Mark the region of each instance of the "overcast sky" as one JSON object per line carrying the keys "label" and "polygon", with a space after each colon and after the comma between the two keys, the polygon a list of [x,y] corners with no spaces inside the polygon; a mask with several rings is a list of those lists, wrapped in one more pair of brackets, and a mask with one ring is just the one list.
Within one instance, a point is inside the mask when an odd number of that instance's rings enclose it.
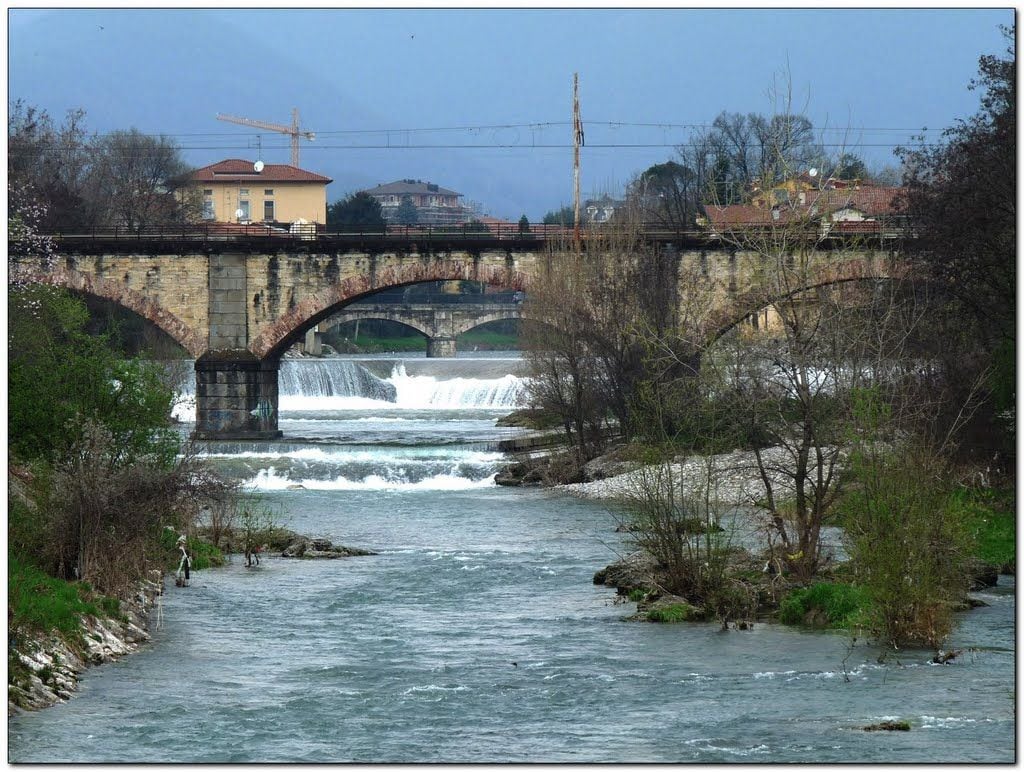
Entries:
{"label": "overcast sky", "polygon": [[517,220],[524,212],[532,221],[572,200],[572,80],[577,72],[586,142],[581,154],[582,195],[617,193],[646,167],[672,159],[693,124],[708,124],[722,111],[772,113],[771,86],[788,72],[795,106],[810,117],[827,146],[844,144],[874,166],[894,162],[890,149],[926,129],[928,138],[977,110],[978,94],[967,89],[983,53],[1003,54],[1006,46],[997,26],[1014,24],[1014,9],[648,9],[308,9],[8,10],[8,97],[45,109],[59,121],[69,108],[84,108],[88,130],[99,133],[130,128],[173,137],[183,148],[185,160],[197,167],[230,157],[289,163],[288,137],[215,120],[218,112],[289,125],[293,108],[299,108],[302,127],[317,133],[314,142],[302,141],[300,166],[332,177],[327,199],[334,201],[353,191],[404,178],[423,179],[456,190],[494,216]]}

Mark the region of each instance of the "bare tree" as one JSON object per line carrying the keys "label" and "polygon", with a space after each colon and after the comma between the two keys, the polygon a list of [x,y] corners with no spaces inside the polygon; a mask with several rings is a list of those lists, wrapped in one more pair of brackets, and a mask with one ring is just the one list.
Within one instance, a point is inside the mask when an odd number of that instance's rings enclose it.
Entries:
{"label": "bare tree", "polygon": [[178,149],[170,139],[163,136],[153,137],[132,129],[113,133],[98,139],[94,144],[89,186],[91,196],[105,214],[105,223],[135,230],[194,218],[195,200],[186,194],[188,168],[181,159]]}
{"label": "bare tree", "polygon": [[526,308],[527,327],[526,348],[532,374],[530,392],[533,407],[560,417],[583,462],[603,451],[606,436],[612,429],[628,438],[644,432],[643,402],[659,402],[664,396],[663,385],[678,378],[676,371],[687,358],[682,354],[662,371],[649,367],[653,346],[647,335],[655,335],[663,346],[679,340],[681,272],[677,255],[644,238],[639,222],[627,217],[616,223],[604,224],[588,233],[585,250],[568,243],[553,247],[531,289]]}

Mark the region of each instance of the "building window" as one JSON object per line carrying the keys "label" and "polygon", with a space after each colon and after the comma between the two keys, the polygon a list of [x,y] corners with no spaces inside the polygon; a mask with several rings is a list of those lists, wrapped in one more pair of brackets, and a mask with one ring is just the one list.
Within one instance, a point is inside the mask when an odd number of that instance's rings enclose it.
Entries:
{"label": "building window", "polygon": [[243,189],[239,189],[239,195],[242,196],[248,196],[250,191],[247,189],[241,188]]}
{"label": "building window", "polygon": [[264,191],[264,195],[267,196],[273,196],[274,194],[274,190],[272,189],[265,189]]}
{"label": "building window", "polygon": [[275,210],[274,201],[268,200],[264,202],[264,208],[263,221],[275,221]]}
{"label": "building window", "polygon": [[202,216],[204,220],[211,220],[215,219],[214,203],[212,197],[204,198]]}
{"label": "building window", "polygon": [[238,209],[241,213],[238,220],[247,221],[250,219],[250,200],[240,200]]}
{"label": "building window", "polygon": [[203,191],[203,195],[206,196],[212,196],[213,194],[213,189],[204,189]]}

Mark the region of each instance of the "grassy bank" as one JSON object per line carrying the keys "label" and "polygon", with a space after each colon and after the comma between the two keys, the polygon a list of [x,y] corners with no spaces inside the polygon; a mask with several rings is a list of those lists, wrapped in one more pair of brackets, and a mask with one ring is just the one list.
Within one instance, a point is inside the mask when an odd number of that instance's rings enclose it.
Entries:
{"label": "grassy bank", "polygon": [[10,630],[16,635],[20,632],[45,634],[57,632],[70,644],[78,642],[81,636],[81,620],[84,616],[117,617],[120,612],[120,602],[116,599],[97,594],[88,583],[67,581],[52,577],[15,555],[9,552],[8,593]]}
{"label": "grassy bank", "polygon": [[998,566],[1005,572],[1015,574],[1016,527],[1015,504],[1015,491],[1011,489],[961,489],[950,495],[949,504],[960,517],[972,539],[975,557],[988,564]]}
{"label": "grassy bank", "polygon": [[[362,353],[419,352],[427,351],[427,339],[420,335],[388,337],[361,335],[350,343]],[[492,332],[484,330],[473,330],[457,338],[457,350],[464,352],[476,350],[519,350],[519,340],[515,335]]]}

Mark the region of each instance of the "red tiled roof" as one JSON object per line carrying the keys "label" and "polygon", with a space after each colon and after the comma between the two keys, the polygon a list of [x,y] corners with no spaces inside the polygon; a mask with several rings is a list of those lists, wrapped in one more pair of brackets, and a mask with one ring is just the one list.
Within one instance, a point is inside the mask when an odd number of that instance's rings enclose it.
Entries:
{"label": "red tiled roof", "polygon": [[905,194],[905,189],[900,187],[862,186],[858,188],[837,190],[807,191],[806,202],[807,206],[817,205],[830,211],[846,208],[854,208],[870,216],[896,213],[898,209],[898,199]]}
{"label": "red tiled roof", "polygon": [[196,182],[253,182],[257,183],[284,182],[317,182],[328,184],[332,182],[331,178],[289,165],[281,164],[265,164],[261,172],[254,171],[254,162],[242,159],[229,159],[195,170],[190,178]]}
{"label": "red tiled roof", "polygon": [[784,223],[801,218],[797,211],[784,207],[779,210],[779,217],[776,221],[772,216],[772,208],[749,205],[730,205],[725,207],[715,206],[706,206],[706,211],[709,222],[717,226],[754,225],[770,225],[774,223]]}
{"label": "red tiled roof", "polygon": [[805,219],[812,219],[847,208],[855,209],[870,217],[899,214],[899,201],[905,192],[904,188],[890,187],[862,186],[838,190],[810,190],[805,192],[804,202],[798,204],[800,193],[793,193],[791,203],[779,205],[779,219],[772,218],[772,207],[746,204],[725,206],[706,206],[707,219],[712,226],[718,227],[784,224]]}

